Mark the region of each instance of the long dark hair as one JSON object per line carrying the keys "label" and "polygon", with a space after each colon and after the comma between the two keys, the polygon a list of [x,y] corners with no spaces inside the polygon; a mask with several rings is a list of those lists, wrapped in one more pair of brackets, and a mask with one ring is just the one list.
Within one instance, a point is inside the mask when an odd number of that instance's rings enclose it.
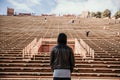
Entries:
{"label": "long dark hair", "polygon": [[57,42],[59,43],[57,44],[61,44],[66,45],[67,43],[67,35],[64,33],[60,33],[58,36]]}

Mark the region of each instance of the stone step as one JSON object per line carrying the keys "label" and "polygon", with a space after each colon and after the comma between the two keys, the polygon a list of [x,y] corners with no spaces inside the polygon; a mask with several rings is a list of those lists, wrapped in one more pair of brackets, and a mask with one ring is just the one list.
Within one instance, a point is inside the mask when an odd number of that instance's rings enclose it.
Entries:
{"label": "stone step", "polygon": [[[0,67],[4,67],[2,68],[7,67],[50,67],[50,63],[42,63],[44,64],[36,63],[6,63],[8,64],[4,63],[2,63],[1,62]],[[75,64],[75,67],[78,68],[83,68],[81,67],[86,68],[118,68],[119,70],[120,65],[118,64],[91,64],[93,63],[89,64],[81,63],[83,64]]]}
{"label": "stone step", "polygon": [[[51,68],[49,67],[3,67],[1,68],[0,66],[0,71],[3,72],[51,72]],[[76,72],[87,73],[92,72],[93,73],[97,73],[101,72],[106,73],[120,73],[120,69],[112,68],[74,68],[74,72],[78,73]]]}
{"label": "stone step", "polygon": [[[33,77],[38,76],[40,76],[38,77],[43,76],[52,76],[52,72],[31,72],[33,73],[29,72],[0,72],[0,74],[2,77],[6,76],[6,77],[10,75],[13,76],[24,76],[22,77],[27,76],[35,76]],[[77,76],[75,77],[79,76],[84,77],[82,76],[86,77],[84,76],[89,77],[118,77],[119,79],[120,75],[119,73],[72,73],[72,76]]]}
{"label": "stone step", "polygon": [[[104,61],[103,59],[103,61],[100,59],[96,60],[98,61],[92,60],[93,61],[89,60],[91,61],[87,60],[75,60],[76,64],[120,64],[120,61],[118,59],[111,61],[113,60],[109,61],[109,60]],[[10,63],[41,63],[41,64],[45,63],[49,63],[51,61],[47,60],[8,60],[10,61],[6,60],[1,60],[0,63],[7,63],[5,64]]]}

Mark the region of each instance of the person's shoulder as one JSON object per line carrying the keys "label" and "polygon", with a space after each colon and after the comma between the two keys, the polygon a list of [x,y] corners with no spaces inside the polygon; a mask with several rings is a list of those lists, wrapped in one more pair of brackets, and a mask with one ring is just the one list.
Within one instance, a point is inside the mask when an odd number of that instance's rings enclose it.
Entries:
{"label": "person's shoulder", "polygon": [[50,52],[54,52],[57,48],[56,47],[58,46],[53,46],[53,47]]}
{"label": "person's shoulder", "polygon": [[72,49],[70,46],[66,45],[66,46],[68,49]]}
{"label": "person's shoulder", "polygon": [[52,48],[53,50],[58,48],[58,45],[56,45]]}

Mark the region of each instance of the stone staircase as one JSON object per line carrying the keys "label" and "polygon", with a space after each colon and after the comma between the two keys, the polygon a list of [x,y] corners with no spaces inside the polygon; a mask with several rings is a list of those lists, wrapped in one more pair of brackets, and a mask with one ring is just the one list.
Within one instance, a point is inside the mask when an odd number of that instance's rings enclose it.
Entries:
{"label": "stone staircase", "polygon": [[[49,53],[43,53],[36,55],[32,58],[29,60],[23,60],[22,57],[22,53],[16,54],[18,53],[0,53],[0,76],[1,74],[0,78],[2,79],[3,78],[31,78],[48,77],[52,77],[52,73],[50,68],[49,57],[50,59]],[[109,78],[120,78],[120,60],[115,60],[111,58],[96,58],[93,60],[83,60],[80,55],[76,54],[75,55],[75,60],[76,64],[75,65],[74,72],[72,73],[72,77],[92,77],[90,78],[94,77]]]}

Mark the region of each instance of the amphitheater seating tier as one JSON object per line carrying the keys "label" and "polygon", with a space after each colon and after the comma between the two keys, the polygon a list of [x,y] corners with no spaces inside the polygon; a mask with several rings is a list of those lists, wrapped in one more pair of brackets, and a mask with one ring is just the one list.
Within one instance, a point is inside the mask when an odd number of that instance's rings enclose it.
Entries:
{"label": "amphitheater seating tier", "polygon": [[[89,77],[94,78],[92,77],[109,78],[116,78],[120,79],[120,36],[115,34],[120,31],[120,23],[115,23],[116,21],[120,22],[117,20],[97,19],[93,19],[87,18],[89,19],[80,18],[60,17],[55,17],[49,16],[47,17],[47,21],[44,21],[44,16],[35,17],[35,16],[26,17],[10,16],[0,16],[0,78],[31,78],[48,77],[52,78],[52,72],[50,68],[49,57],[50,59],[49,52],[40,52],[41,54],[37,53],[32,57],[28,59],[24,59],[23,56],[23,48],[24,50],[26,46],[28,46],[36,37],[38,41],[41,38],[48,38],[52,39],[53,38],[57,38],[58,34],[61,32],[63,32],[67,34],[69,39],[75,39],[79,40],[81,39],[93,49],[95,53],[94,55],[94,59],[87,60],[83,59],[81,55],[79,54],[75,54],[75,62],[76,62],[74,70],[72,74],[72,77]],[[75,23],[68,23],[71,19],[75,19]],[[86,38],[86,31],[90,31],[90,35]],[[55,42],[51,42],[51,44],[56,44]],[[74,42],[69,42],[70,44],[74,44]],[[110,22],[112,24],[107,24]]]}

